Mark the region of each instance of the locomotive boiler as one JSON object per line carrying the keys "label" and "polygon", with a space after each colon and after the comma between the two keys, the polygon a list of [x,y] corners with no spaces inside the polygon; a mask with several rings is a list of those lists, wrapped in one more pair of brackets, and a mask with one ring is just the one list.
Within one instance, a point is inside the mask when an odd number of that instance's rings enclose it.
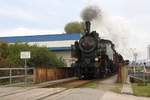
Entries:
{"label": "locomotive boiler", "polygon": [[75,72],[76,76],[82,79],[96,78],[105,77],[110,74],[115,73],[117,70],[117,63],[119,59],[117,58],[122,57],[116,51],[114,47],[115,47],[113,43],[109,40],[103,39],[100,38],[98,33],[95,31],[90,32],[90,23],[91,22],[87,21],[85,23],[85,33],[80,39],[80,40],[75,42],[74,45],[71,46],[71,53],[72,57],[76,58],[76,62],[72,64],[72,68],[73,66],[75,68]]}

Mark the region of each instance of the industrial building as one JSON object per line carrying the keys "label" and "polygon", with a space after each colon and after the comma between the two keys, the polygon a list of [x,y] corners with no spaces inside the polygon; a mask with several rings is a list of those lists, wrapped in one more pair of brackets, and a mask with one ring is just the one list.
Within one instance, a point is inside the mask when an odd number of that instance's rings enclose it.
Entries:
{"label": "industrial building", "polygon": [[63,57],[63,60],[64,58],[66,64],[68,65],[66,66],[70,66],[70,65],[73,60],[72,58],[71,60],[71,44],[74,44],[74,42],[80,39],[80,34],[78,33],[73,33],[71,34],[63,34],[47,35],[40,35],[28,36],[24,36],[8,37],[0,37],[0,41],[3,42],[12,43],[19,42],[24,43],[28,43],[30,45],[36,45],[40,47],[46,47],[51,51],[55,53],[56,53],[57,57]]}

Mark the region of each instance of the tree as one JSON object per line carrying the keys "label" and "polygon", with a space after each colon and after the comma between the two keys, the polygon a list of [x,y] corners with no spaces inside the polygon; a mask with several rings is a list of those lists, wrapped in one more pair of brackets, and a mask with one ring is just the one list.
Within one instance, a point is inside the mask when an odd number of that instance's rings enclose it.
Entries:
{"label": "tree", "polygon": [[[26,43],[25,44],[21,43],[16,43],[14,44],[10,44],[7,49],[8,50],[5,50],[6,51],[8,51],[7,59],[6,59],[8,63],[9,64],[16,67],[24,66],[24,60],[20,59],[20,52],[23,51],[30,51],[31,53],[31,58],[27,60],[28,64],[28,66],[36,67],[36,66],[38,67],[39,66],[43,67],[41,66],[48,67],[64,67],[65,64],[64,63],[61,59],[57,58],[55,54],[52,52],[47,50],[49,49],[45,47],[39,47],[35,45],[31,46]],[[0,48],[0,51],[3,51],[4,51],[4,50],[2,50]]]}
{"label": "tree", "polygon": [[19,66],[19,67],[24,65],[24,61],[20,59],[20,52],[23,51],[29,51],[29,47],[28,44],[16,43],[14,44],[10,44],[8,49],[9,53],[8,58],[7,56],[7,61],[10,65],[15,66]]}
{"label": "tree", "polygon": [[7,61],[6,60],[9,54],[8,49],[8,44],[4,42],[0,42],[0,66],[7,66]]}
{"label": "tree", "polygon": [[8,54],[8,44],[3,42],[1,42],[0,45],[0,58],[5,59],[7,58]]}
{"label": "tree", "polygon": [[66,33],[70,33],[68,34],[75,33],[83,33],[84,31],[83,23],[81,22],[71,22],[67,24],[66,24],[64,29]]}

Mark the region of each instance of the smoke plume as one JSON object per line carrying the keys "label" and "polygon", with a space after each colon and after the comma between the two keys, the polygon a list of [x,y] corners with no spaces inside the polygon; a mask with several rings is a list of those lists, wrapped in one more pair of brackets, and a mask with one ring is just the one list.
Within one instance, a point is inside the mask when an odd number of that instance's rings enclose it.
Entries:
{"label": "smoke plume", "polygon": [[99,34],[100,37],[104,39],[108,39],[112,41],[115,44],[116,50],[126,58],[127,58],[129,57],[127,56],[132,54],[128,54],[128,39],[130,32],[130,28],[129,30],[128,24],[124,18],[117,16],[110,16],[108,15],[97,6],[89,6],[87,7],[82,11],[81,16],[84,21],[91,21],[91,30],[96,30]]}
{"label": "smoke plume", "polygon": [[89,6],[84,9],[83,10],[81,13],[81,16],[84,21],[91,21],[95,19],[96,19],[96,18],[101,16],[101,11],[98,6]]}

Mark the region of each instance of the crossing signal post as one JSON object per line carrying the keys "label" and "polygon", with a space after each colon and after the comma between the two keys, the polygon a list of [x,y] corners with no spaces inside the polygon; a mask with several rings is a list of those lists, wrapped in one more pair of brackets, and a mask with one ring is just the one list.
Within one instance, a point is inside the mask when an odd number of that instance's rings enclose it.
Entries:
{"label": "crossing signal post", "polygon": [[25,62],[24,69],[25,67],[24,73],[25,71],[25,87],[27,84],[27,74],[28,76],[27,71],[27,59],[30,59],[31,57],[31,52],[29,51],[22,51],[20,54],[20,58],[24,60]]}

